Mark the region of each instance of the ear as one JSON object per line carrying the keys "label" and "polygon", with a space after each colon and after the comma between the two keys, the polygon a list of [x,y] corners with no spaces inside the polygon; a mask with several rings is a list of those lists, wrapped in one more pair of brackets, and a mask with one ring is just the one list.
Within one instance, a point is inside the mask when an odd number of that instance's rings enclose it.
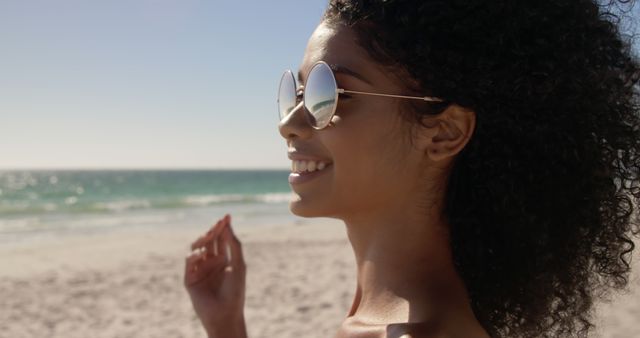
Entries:
{"label": "ear", "polygon": [[434,116],[427,116],[423,118],[423,125],[420,137],[420,144],[421,148],[430,159],[437,162],[448,158],[452,158],[461,151],[470,139],[475,128],[476,120],[476,115],[474,111],[460,106],[456,104],[451,104],[446,110],[439,114]]}

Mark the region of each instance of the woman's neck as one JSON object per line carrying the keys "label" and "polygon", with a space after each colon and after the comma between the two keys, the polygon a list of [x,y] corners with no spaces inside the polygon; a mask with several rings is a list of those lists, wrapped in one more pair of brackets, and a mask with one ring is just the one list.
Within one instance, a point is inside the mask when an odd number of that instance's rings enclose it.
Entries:
{"label": "woman's neck", "polygon": [[455,323],[458,331],[467,322],[469,327],[477,324],[469,303],[463,282],[455,270],[451,255],[448,226],[439,208],[434,206],[426,213],[423,209],[410,212],[404,203],[395,213],[389,210],[376,214],[368,213],[366,217],[359,220],[355,217],[345,220],[348,236],[355,254],[357,266],[357,289],[354,303],[349,315],[350,320],[373,325],[384,323],[428,323],[430,327],[446,328]]}

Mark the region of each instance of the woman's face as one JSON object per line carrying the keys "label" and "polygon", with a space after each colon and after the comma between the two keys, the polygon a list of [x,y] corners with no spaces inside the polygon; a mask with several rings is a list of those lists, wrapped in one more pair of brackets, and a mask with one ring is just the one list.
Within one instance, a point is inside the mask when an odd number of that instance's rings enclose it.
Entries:
{"label": "woman's face", "polygon": [[[290,203],[290,212],[303,217],[332,217],[341,219],[369,217],[376,211],[387,210],[395,205],[399,207],[415,198],[411,193],[421,176],[422,153],[408,144],[402,128],[404,122],[400,119],[398,99],[365,95],[351,95],[350,99],[340,96],[332,125],[322,130],[315,130],[308,122],[305,109],[299,109],[282,120],[279,125],[279,131],[285,139],[290,152],[295,151],[333,163],[312,179],[301,183],[289,183],[296,196]],[[403,88],[378,65],[374,63],[356,43],[354,32],[346,27],[332,27],[322,23],[316,29],[309,40],[300,69],[301,78],[297,85],[305,84],[307,74],[315,62],[322,60],[331,65],[338,65],[360,76],[335,71],[336,80],[339,88],[358,91],[396,94],[403,93]]]}

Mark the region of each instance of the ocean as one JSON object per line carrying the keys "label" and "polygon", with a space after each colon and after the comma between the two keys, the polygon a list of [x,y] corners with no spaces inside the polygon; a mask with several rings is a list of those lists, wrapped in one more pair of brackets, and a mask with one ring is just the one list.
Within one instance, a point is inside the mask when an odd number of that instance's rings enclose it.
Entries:
{"label": "ocean", "polygon": [[0,171],[0,242],[13,240],[26,236],[100,230],[127,227],[158,227],[199,226],[205,229],[226,213],[231,213],[234,226],[248,226],[273,222],[294,222],[298,217],[290,214],[288,204],[293,195],[287,180],[289,170],[124,170],[60,171],[30,170],[26,171]]}

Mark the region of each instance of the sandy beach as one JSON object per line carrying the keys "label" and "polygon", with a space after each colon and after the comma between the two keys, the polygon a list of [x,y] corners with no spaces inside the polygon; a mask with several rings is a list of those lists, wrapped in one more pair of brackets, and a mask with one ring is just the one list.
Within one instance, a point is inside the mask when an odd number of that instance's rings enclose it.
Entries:
{"label": "sandy beach", "polygon": [[[194,312],[182,284],[183,262],[191,241],[207,228],[188,227],[181,230],[163,229],[153,231],[142,229],[72,236],[29,243],[0,245],[0,337],[12,338],[35,337],[85,338],[90,337],[206,337]],[[243,243],[248,270],[247,279],[246,319],[250,337],[300,337],[321,338],[332,337],[351,304],[355,285],[355,266],[343,223],[328,219],[310,219],[294,224],[268,224],[249,228],[237,227],[237,234]],[[593,337],[629,338],[640,336],[640,265],[636,258],[630,293],[617,296],[610,304],[601,304],[597,319],[598,331]]]}

